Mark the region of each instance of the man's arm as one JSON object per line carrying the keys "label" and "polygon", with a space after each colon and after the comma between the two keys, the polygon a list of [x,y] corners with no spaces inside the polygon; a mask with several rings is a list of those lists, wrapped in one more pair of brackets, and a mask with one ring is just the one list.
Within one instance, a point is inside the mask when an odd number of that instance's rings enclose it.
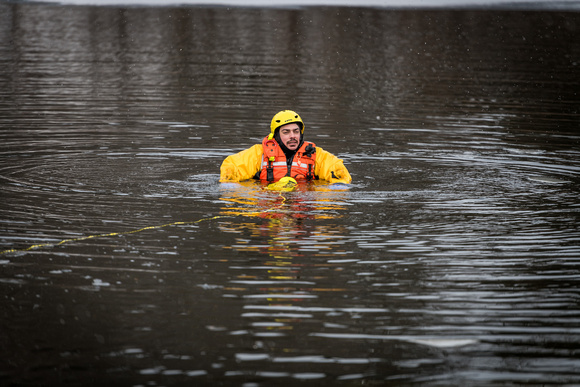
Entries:
{"label": "man's arm", "polygon": [[317,146],[316,150],[315,173],[320,179],[328,181],[332,184],[337,183],[351,184],[352,179],[342,160],[330,153]]}
{"label": "man's arm", "polygon": [[256,144],[250,148],[229,156],[222,162],[220,169],[220,182],[238,182],[252,178],[261,168],[261,164],[263,152],[262,145],[260,144]]}

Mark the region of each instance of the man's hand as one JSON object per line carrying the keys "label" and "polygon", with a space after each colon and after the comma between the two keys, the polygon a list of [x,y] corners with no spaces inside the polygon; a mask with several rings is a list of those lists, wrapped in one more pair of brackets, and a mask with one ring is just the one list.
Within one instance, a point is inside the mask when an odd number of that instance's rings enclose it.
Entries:
{"label": "man's hand", "polygon": [[239,180],[237,176],[237,172],[236,169],[230,166],[226,166],[226,167],[222,166],[220,170],[220,182],[238,182]]}

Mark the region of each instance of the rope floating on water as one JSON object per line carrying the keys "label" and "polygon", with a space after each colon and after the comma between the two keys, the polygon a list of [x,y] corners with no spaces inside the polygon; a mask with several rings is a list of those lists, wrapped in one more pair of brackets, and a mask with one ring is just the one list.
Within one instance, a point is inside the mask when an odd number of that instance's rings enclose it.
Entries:
{"label": "rope floating on water", "polygon": [[172,226],[190,225],[221,218],[231,218],[239,216],[250,216],[273,211],[281,208],[285,203],[287,199],[282,194],[281,190],[278,195],[283,199],[280,204],[268,209],[261,211],[256,211],[245,213],[241,213],[229,215],[220,215],[187,222],[181,221],[154,226],[149,226],[129,231],[121,232],[116,232],[92,235],[76,238],[65,239],[55,243],[35,244],[23,249],[9,249],[0,251],[0,255],[18,252],[25,252],[37,249],[49,247],[56,247],[68,243],[76,242],[91,239],[103,238],[116,236],[120,236],[134,234],[149,230],[153,230],[160,229]]}

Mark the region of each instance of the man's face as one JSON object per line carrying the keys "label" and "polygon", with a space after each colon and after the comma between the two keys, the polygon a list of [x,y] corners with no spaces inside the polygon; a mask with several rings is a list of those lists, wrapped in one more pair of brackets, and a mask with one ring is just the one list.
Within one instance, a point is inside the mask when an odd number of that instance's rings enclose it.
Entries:
{"label": "man's face", "polygon": [[288,149],[292,150],[296,150],[300,142],[300,129],[299,125],[295,123],[284,125],[280,128],[279,132],[280,134],[280,138],[282,142]]}

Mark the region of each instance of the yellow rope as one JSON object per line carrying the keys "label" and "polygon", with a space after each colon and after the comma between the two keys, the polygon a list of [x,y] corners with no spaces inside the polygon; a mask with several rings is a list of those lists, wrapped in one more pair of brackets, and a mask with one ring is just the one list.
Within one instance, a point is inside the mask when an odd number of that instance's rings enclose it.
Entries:
{"label": "yellow rope", "polygon": [[233,215],[220,215],[207,218],[203,218],[195,221],[186,222],[180,221],[157,226],[149,226],[134,230],[123,232],[117,232],[102,234],[91,235],[82,237],[62,240],[56,243],[35,244],[23,249],[9,249],[0,252],[0,255],[16,252],[23,252],[46,247],[53,247],[72,242],[76,242],[91,239],[102,238],[114,236],[119,236],[133,234],[148,230],[152,230],[164,228],[172,226],[183,225],[189,225],[221,218],[229,218],[239,216],[249,216],[273,211],[281,208],[285,204],[286,199],[280,190],[279,195],[282,199],[282,203],[276,206],[263,211],[255,211],[247,213],[240,213]]}

